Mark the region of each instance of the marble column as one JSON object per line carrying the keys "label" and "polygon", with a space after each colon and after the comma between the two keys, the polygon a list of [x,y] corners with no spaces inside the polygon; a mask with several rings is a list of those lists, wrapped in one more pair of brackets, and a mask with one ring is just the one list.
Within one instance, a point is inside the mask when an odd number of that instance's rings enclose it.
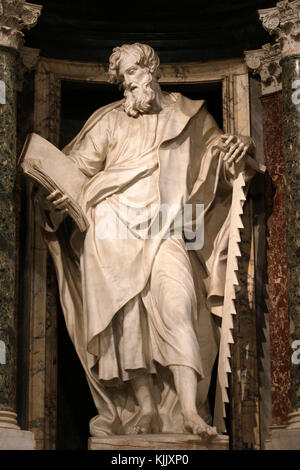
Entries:
{"label": "marble column", "polygon": [[[300,288],[299,284],[300,270],[300,155],[300,101],[295,92],[295,85],[300,91],[300,54],[284,57],[282,61],[283,75],[283,131],[285,166],[286,196],[287,230],[288,299],[290,322],[291,343],[292,349],[300,349]],[[300,427],[300,367],[298,357],[291,352],[291,411],[289,417],[290,425]]]}
{"label": "marble column", "polygon": [[16,93],[19,50],[23,43],[23,34],[22,29],[28,29],[36,25],[42,6],[27,3],[23,0],[0,0],[0,148],[0,288],[0,437],[0,449],[34,449],[34,439],[32,433],[21,431],[17,423],[16,404],[16,314],[16,291],[15,287],[16,279],[16,215],[15,198],[16,160]]}
{"label": "marble column", "polygon": [[277,445],[280,447],[284,441],[289,448],[300,448],[300,362],[298,358],[300,354],[294,351],[300,349],[300,291],[299,287],[300,267],[300,221],[299,217],[300,201],[300,170],[299,166],[300,156],[300,98],[300,0],[289,2],[285,0],[277,3],[275,7],[258,11],[263,26],[270,34],[275,36],[276,42],[281,51],[282,83],[283,121],[283,144],[284,166],[286,225],[286,241],[287,275],[289,324],[290,342],[289,361],[290,365],[291,403],[288,418],[288,426],[277,434]]}
{"label": "marble column", "polygon": [[251,72],[260,76],[261,82],[261,93],[264,152],[264,162],[267,168],[264,185],[264,193],[265,217],[267,229],[267,268],[270,353],[270,396],[272,403],[272,418],[268,425],[279,426],[287,424],[290,407],[290,376],[288,296],[287,281],[286,234],[285,180],[284,178],[283,131],[282,85],[281,50],[279,45],[265,44],[261,49],[245,52],[246,62]]}

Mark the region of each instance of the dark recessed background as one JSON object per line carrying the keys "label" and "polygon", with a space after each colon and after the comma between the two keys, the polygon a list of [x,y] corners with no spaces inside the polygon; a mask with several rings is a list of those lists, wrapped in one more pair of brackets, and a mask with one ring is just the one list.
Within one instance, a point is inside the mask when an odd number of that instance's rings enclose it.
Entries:
{"label": "dark recessed background", "polygon": [[194,1],[188,0],[177,2],[166,0],[146,0],[121,2],[102,0],[41,0],[43,7],[42,14],[36,26],[26,33],[26,46],[41,48],[41,56],[47,57],[85,61],[107,62],[113,47],[125,43],[142,42],[150,44],[159,54],[162,62],[203,61],[225,58],[242,57],[244,50],[255,49],[272,40],[259,21],[257,10],[276,6],[276,0],[228,0]]}
{"label": "dark recessed background", "polygon": [[[72,140],[82,127],[91,114],[100,107],[123,98],[123,94],[115,85],[88,83],[62,80],[61,85],[61,117],[59,147],[62,148]],[[179,92],[191,99],[199,100],[203,99],[206,100],[208,110],[215,118],[220,128],[223,128],[222,103],[222,82],[215,82],[213,83],[177,84],[163,85],[161,86],[164,91],[171,92]]]}

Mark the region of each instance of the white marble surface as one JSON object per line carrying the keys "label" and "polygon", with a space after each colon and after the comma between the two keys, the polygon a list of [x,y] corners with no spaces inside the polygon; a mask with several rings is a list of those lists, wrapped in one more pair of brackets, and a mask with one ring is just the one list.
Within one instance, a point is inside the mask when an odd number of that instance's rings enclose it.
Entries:
{"label": "white marble surface", "polygon": [[34,434],[31,432],[12,429],[0,428],[0,450],[35,450],[35,445]]}
{"label": "white marble surface", "polygon": [[109,436],[101,438],[89,438],[88,449],[91,450],[173,450],[224,450],[229,450],[229,440],[228,436],[219,435],[211,439],[206,440],[199,437],[186,434],[149,434],[147,435],[125,436]]}
{"label": "white marble surface", "polygon": [[270,428],[270,437],[265,442],[265,450],[300,450],[300,428],[295,429],[291,429],[286,426],[274,426]]}

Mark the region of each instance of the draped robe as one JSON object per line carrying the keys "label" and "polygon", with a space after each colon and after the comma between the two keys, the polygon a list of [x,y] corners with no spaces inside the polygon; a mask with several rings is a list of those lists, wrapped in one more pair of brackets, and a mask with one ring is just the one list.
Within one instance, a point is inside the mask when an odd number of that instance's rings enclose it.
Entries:
{"label": "draped robe", "polygon": [[[196,369],[199,377],[197,404],[200,415],[210,421],[207,395],[218,347],[218,330],[214,319],[221,316],[224,292],[232,187],[228,173],[220,155],[213,148],[222,132],[206,109],[204,101],[193,101],[177,93],[171,95],[174,102],[159,115],[146,115],[133,118],[126,115],[123,109],[123,100],[104,107],[94,113],[74,140],[63,150],[67,158],[71,158],[88,178],[82,190],[79,202],[89,222],[89,228],[85,234],[80,234],[69,218],[57,225],[52,215],[39,211],[45,239],[55,264],[62,308],[68,331],[85,372],[99,414],[90,423],[91,435],[123,434],[133,425],[138,417],[139,409],[131,389],[129,380],[135,372],[120,365],[119,353],[114,345],[121,324],[122,348],[128,348],[127,358],[135,345],[147,340],[142,318],[151,308],[147,299],[153,264],[165,237],[166,230],[173,224],[174,212],[167,211],[165,224],[153,238],[117,239],[101,236],[118,214],[119,202],[135,206],[137,201],[144,207],[154,202],[167,207],[204,204],[204,243],[203,248],[188,252],[196,296],[196,319],[194,325],[200,353]],[[153,393],[161,419],[163,432],[184,432],[182,418],[172,376],[162,359],[152,358],[146,369],[153,374],[154,384]],[[183,352],[182,364],[190,365]],[[157,311],[150,314],[159,317],[159,305]],[[132,220],[125,222],[132,227]]]}

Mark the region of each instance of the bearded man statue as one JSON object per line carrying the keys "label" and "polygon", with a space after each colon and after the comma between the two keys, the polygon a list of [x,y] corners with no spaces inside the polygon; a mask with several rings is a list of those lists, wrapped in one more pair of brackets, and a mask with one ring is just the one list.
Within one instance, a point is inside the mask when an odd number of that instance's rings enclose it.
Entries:
{"label": "bearded man statue", "polygon": [[[247,167],[247,156],[253,153],[253,143],[250,138],[223,134],[206,108],[205,102],[191,100],[178,93],[164,93],[159,86],[159,57],[149,45],[136,43],[115,48],[110,58],[109,71],[110,81],[124,88],[124,99],[101,108],[95,112],[72,142],[63,149],[65,156],[74,162],[87,178],[78,201],[90,225],[85,234],[79,232],[65,211],[67,197],[58,197],[54,192],[45,200],[37,199],[43,233],[56,267],[61,303],[68,331],[86,374],[90,389],[99,414],[90,421],[91,436],[143,433],[191,433],[204,436],[215,436],[219,430],[214,426],[208,401],[212,372],[217,356],[224,292],[233,180],[241,170],[250,178],[254,172]],[[187,244],[184,227],[201,224],[205,241],[200,245]],[[185,220],[181,232],[175,227],[176,209],[191,206],[190,220]],[[204,208],[200,222],[194,215],[197,204]],[[128,236],[115,236],[115,226],[126,230]],[[164,224],[156,224],[163,206]],[[149,236],[149,229],[155,225],[155,236]]]}

